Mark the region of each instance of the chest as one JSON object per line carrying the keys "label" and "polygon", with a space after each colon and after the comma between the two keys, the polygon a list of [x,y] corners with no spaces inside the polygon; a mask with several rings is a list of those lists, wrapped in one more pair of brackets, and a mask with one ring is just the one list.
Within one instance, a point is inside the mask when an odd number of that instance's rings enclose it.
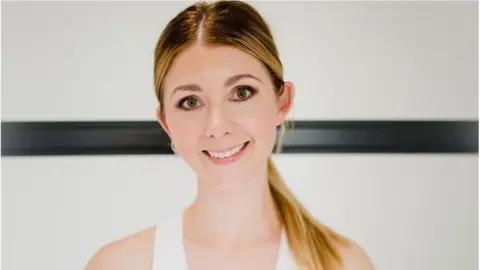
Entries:
{"label": "chest", "polygon": [[184,250],[188,267],[189,270],[222,270],[226,269],[233,270],[242,270],[246,269],[253,270],[278,270],[278,263],[280,260],[282,255],[278,245],[272,244],[267,245],[248,250],[241,250],[223,252],[189,244],[185,244]]}

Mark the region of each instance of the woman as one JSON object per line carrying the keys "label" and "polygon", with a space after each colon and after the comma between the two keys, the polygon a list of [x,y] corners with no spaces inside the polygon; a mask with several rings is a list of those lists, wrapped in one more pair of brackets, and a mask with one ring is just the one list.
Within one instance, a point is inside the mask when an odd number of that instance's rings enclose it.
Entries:
{"label": "woman", "polygon": [[294,84],[284,81],[281,62],[269,28],[255,9],[246,3],[234,1],[221,1],[213,3],[197,3],[187,8],[169,22],[158,41],[155,52],[154,75],[155,92],[159,102],[157,113],[159,123],[171,138],[173,150],[183,158],[198,176],[198,194],[193,204],[174,219],[161,222],[154,227],[106,245],[89,262],[87,270],[127,269],[164,270],[229,269],[326,269],[369,270],[374,268],[366,253],[356,244],[316,221],[295,198],[278,173],[270,157],[275,143],[277,126],[281,130],[278,146],[285,129],[284,122],[293,102]]}

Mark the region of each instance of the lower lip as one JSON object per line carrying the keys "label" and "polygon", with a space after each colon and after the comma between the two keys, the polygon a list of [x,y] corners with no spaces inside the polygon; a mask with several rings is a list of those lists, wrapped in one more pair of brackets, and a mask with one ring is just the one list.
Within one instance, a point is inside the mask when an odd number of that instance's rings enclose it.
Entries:
{"label": "lower lip", "polygon": [[209,154],[204,152],[204,153],[214,164],[225,165],[230,164],[235,162],[240,158],[247,148],[249,146],[249,142],[247,142],[240,151],[229,157],[223,158],[216,158],[209,155]]}

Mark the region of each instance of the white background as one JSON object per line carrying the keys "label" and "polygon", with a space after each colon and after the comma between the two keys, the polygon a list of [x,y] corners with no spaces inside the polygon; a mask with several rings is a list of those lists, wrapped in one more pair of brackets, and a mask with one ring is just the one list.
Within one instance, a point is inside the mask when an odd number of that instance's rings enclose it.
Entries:
{"label": "white background", "polygon": [[[290,118],[295,120],[416,119],[478,119],[477,38],[477,3],[427,2],[302,2],[254,2],[272,27],[285,67],[286,78],[297,85],[296,105]],[[156,103],[153,92],[153,52],[156,40],[167,21],[189,3],[183,2],[28,2],[4,3],[2,10],[2,121],[154,120]],[[320,220],[358,242],[371,256],[378,269],[407,269],[464,270],[477,269],[478,187],[477,159],[476,155],[318,154],[288,154],[273,157],[287,182],[301,200]],[[82,269],[93,253],[106,243],[148,227],[166,215],[175,214],[195,197],[196,185],[193,173],[178,156],[147,155],[137,156],[2,157],[2,270],[40,269]]]}

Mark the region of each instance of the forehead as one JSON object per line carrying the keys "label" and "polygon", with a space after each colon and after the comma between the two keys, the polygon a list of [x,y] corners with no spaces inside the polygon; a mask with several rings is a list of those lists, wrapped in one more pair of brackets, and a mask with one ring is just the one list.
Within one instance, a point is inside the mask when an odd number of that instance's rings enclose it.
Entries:
{"label": "forehead", "polygon": [[196,83],[223,84],[225,79],[233,75],[248,73],[260,78],[267,83],[269,76],[268,72],[260,61],[247,53],[235,48],[226,46],[210,47],[199,45],[194,45],[177,56],[170,69],[165,79],[164,84],[166,90],[184,83]]}

